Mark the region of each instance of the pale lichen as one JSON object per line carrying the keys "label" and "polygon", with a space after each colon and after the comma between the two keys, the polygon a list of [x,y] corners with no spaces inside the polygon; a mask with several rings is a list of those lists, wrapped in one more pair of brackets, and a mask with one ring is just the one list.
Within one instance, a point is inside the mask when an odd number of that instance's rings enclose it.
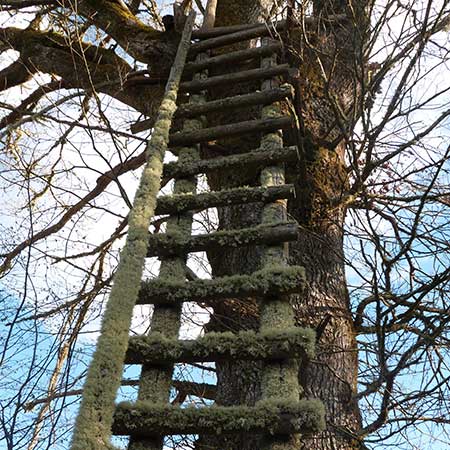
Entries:
{"label": "pale lichen", "polygon": [[182,408],[178,407],[154,404],[149,402],[123,403],[119,404],[116,410],[113,431],[116,435],[126,435],[131,433],[143,436],[162,435],[191,434],[203,433],[207,434],[240,433],[245,432],[278,434],[305,433],[314,433],[324,430],[324,409],[322,403],[314,400],[285,401],[266,400],[258,402],[255,407],[243,406],[233,406],[227,407],[215,406],[198,408],[192,407]]}
{"label": "pale lichen", "polygon": [[74,431],[71,450],[103,450],[111,448],[110,439],[115,397],[121,382],[125,354],[128,344],[128,335],[133,309],[139,291],[144,261],[148,245],[148,228],[156,206],[156,197],[160,187],[164,156],[167,146],[170,126],[176,107],[176,99],[182,71],[187,54],[195,14],[191,14],[186,26],[183,39],[178,51],[176,60],[167,85],[165,94],[151,139],[147,147],[148,161],[144,169],[129,218],[129,229],[126,243],[121,253],[120,261],[102,323],[101,332],[88,372],[83,391],[83,396]]}
{"label": "pale lichen", "polygon": [[225,298],[240,298],[255,295],[279,295],[284,293],[301,291],[305,285],[305,269],[300,266],[294,266],[286,267],[273,265],[247,275],[232,275],[210,280],[197,280],[186,282],[184,280],[170,281],[154,279],[143,282],[138,301],[139,304],[146,304],[177,303],[185,301],[201,301]]}
{"label": "pale lichen", "polygon": [[274,330],[268,329],[264,332],[244,331],[235,334],[230,332],[211,332],[195,340],[189,341],[184,341],[168,337],[161,333],[153,333],[147,336],[131,337],[126,359],[127,363],[141,363],[159,365],[164,365],[175,362],[186,362],[227,360],[267,360],[274,359],[278,360],[290,357],[305,357],[312,358],[314,354],[315,342],[315,331],[308,329],[294,327],[281,330]]}

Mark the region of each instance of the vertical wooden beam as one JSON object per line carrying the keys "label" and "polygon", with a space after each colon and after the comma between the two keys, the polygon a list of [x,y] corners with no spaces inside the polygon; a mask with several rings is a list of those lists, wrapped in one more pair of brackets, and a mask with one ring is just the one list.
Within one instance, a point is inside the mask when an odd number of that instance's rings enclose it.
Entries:
{"label": "vertical wooden beam", "polygon": [[[147,364],[143,364],[139,384],[138,400],[151,402],[156,405],[167,405],[170,398],[170,388],[172,384],[174,365],[169,363],[164,367]],[[166,338],[174,339],[178,338],[181,321],[182,303],[174,303],[170,305],[155,305],[151,323],[150,334],[158,333]],[[174,282],[186,279],[186,257],[182,256],[162,258],[158,281]],[[168,217],[166,235],[182,238],[189,238],[192,232],[193,214],[191,210]],[[128,450],[161,450],[163,446],[163,436],[152,438],[131,438]],[[196,194],[197,186],[197,176],[176,177],[174,184],[173,194]],[[177,152],[179,163],[184,164],[194,163],[200,159],[200,144],[194,144],[188,147],[182,147]],[[201,116],[196,118],[184,120],[183,131],[196,131],[202,129],[204,125],[204,118]],[[204,93],[190,96],[189,104],[198,105],[207,102]],[[193,77],[198,80],[207,75],[203,71]],[[201,59],[204,55],[198,55],[197,60]]]}
{"label": "vertical wooden beam", "polygon": [[95,352],[89,368],[84,388],[83,397],[75,426],[71,450],[106,450],[111,448],[110,440],[116,394],[121,382],[125,355],[128,343],[133,308],[137,300],[148,243],[148,228],[156,207],[156,197],[160,188],[160,183],[163,167],[163,160],[167,147],[171,123],[177,107],[176,103],[181,77],[190,45],[195,13],[191,12],[186,22],[175,60],[169,78],[153,133],[147,147],[148,161],[144,169],[129,218],[129,230],[125,245],[121,253],[120,260],[103,319],[100,334]]}
{"label": "vertical wooden beam", "polygon": [[217,0],[208,0],[205,11],[204,20],[201,29],[203,31],[213,28],[215,23],[216,13],[217,4]]}
{"label": "vertical wooden beam", "polygon": [[[263,367],[261,385],[263,401],[298,401],[300,396],[300,388],[298,380],[298,362],[292,358],[278,361],[267,362]],[[286,298],[275,297],[264,299],[261,304],[260,333],[271,331],[287,329],[295,326],[295,319],[293,309]],[[269,450],[294,450],[300,447],[298,435],[279,436],[275,435],[266,435],[263,440],[263,448]],[[287,244],[266,247],[263,256],[263,270],[275,266],[287,266]],[[266,167],[261,172],[260,179],[262,187],[271,187],[285,184],[285,172],[283,163]],[[267,204],[263,209],[262,224],[285,222],[287,215],[287,209],[286,200]],[[266,150],[283,146],[282,130],[263,135],[260,148]],[[280,117],[282,113],[279,103],[262,107],[262,119]],[[277,56],[276,54],[262,59],[261,66],[264,69],[272,67],[277,64]],[[279,83],[275,77],[264,81],[262,85],[262,91],[273,89]],[[262,45],[270,45],[271,38],[263,38]]]}

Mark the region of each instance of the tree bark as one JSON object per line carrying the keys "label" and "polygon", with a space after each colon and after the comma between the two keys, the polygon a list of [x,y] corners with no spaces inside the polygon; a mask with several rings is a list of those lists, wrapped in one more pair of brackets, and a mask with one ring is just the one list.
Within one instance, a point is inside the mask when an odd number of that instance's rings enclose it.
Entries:
{"label": "tree bark", "polygon": [[[326,72],[333,75],[332,82],[326,87],[315,52],[305,57],[299,67],[301,83],[297,87],[303,102],[301,106],[305,128],[312,137],[312,145],[302,145],[300,162],[287,164],[287,182],[296,184],[297,197],[289,201],[288,211],[300,224],[300,233],[297,241],[289,244],[290,264],[305,266],[307,276],[307,291],[291,297],[298,325],[315,328],[318,332],[317,355],[315,359],[305,362],[300,369],[299,378],[306,398],[320,398],[325,404],[327,423],[326,431],[311,437],[303,437],[298,447],[310,450],[355,450],[360,447],[353,435],[361,427],[359,410],[354,398],[357,380],[357,352],[344,270],[343,237],[345,208],[335,206],[335,200],[341,198],[347,185],[342,148],[337,143],[341,132],[331,98],[337,98],[346,108],[354,100],[355,86],[345,54],[354,43],[350,37],[352,31],[340,25],[336,36],[328,30],[321,36],[314,37],[318,48],[324,52],[321,62]],[[257,362],[237,362],[216,364],[218,383],[216,402],[221,405],[252,404],[260,397],[260,377],[261,367]],[[216,305],[208,329],[212,331],[229,330],[256,329],[258,324],[258,300],[255,296],[237,304],[231,298]],[[214,276],[251,272],[259,269],[260,247],[244,249],[230,249],[219,254],[213,251],[208,254]],[[217,26],[232,25],[264,17],[270,2],[240,2],[225,0],[218,5]],[[262,205],[231,207],[219,208],[219,222],[222,229],[259,224]],[[197,444],[198,449],[256,450],[262,447],[258,437],[244,436],[201,437]],[[239,179],[232,173],[225,170],[218,174],[210,174],[209,181],[213,190],[233,187],[239,184],[257,185],[258,175],[252,168],[239,172]],[[230,151],[248,151],[254,146],[255,138],[220,141]],[[259,110],[253,109],[239,115],[239,120],[253,119]],[[334,141],[329,149],[321,148],[313,142]],[[328,12],[341,13],[342,9],[325,2]],[[242,94],[244,90],[255,88],[249,85],[240,88],[234,87],[233,94]],[[226,117],[218,114],[209,119],[223,124]],[[340,68],[342,62],[342,68],[334,74],[330,68],[333,63]],[[219,87],[210,94],[219,97],[222,92]],[[308,49],[296,48],[300,54],[307,54]],[[294,138],[286,135],[291,140],[284,145],[295,144]],[[316,11],[323,5],[315,5]],[[293,42],[300,47],[302,42]],[[301,63],[293,60],[291,64]]]}

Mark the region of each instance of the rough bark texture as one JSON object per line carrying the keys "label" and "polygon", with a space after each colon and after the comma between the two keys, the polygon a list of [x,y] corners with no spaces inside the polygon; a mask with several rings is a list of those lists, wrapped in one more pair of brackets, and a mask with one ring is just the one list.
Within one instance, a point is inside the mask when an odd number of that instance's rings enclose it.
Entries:
{"label": "rough bark texture", "polygon": [[[298,164],[289,163],[287,167],[287,182],[296,184],[298,196],[289,202],[289,212],[301,225],[301,232],[297,241],[290,244],[290,264],[305,265],[308,285],[307,292],[291,297],[292,304],[295,308],[297,323],[302,326],[310,326],[318,330],[318,346],[316,358],[303,365],[298,373],[305,397],[319,397],[325,404],[327,419],[327,430],[311,438],[303,437],[297,447],[312,450],[353,450],[360,447],[351,434],[360,427],[359,411],[353,399],[356,389],[357,363],[356,343],[349,308],[349,302],[344,270],[342,232],[345,210],[333,204],[347,188],[343,157],[339,144],[340,129],[334,106],[330,101],[316,53],[302,47],[301,40],[292,42],[299,54],[290,63],[299,64],[301,55],[299,91],[301,95],[304,126],[308,136],[312,136],[311,144],[302,146],[302,157]],[[344,27],[340,23],[336,36],[327,28],[314,38],[314,45],[322,51],[321,60],[326,73],[332,77],[329,93],[336,97],[345,109],[354,97],[355,87],[348,64],[352,54],[347,47],[356,45],[351,37],[353,30]],[[217,363],[218,387],[216,402],[222,405],[253,404],[259,399],[261,367],[258,363],[241,362],[237,364]],[[208,327],[211,331],[223,330],[256,329],[258,322],[257,298],[248,298],[246,302],[237,303],[231,298],[215,307],[214,314]],[[209,256],[215,276],[250,272],[260,268],[261,248],[250,247],[246,249],[230,249],[226,254],[210,252]],[[263,17],[272,2],[226,0],[219,2],[216,25],[221,26],[254,21]],[[261,208],[262,207],[226,207],[219,210],[220,228],[227,229],[252,225],[261,222]],[[262,447],[258,438],[247,436],[221,437],[218,441],[212,437],[202,437],[196,446],[200,449],[255,450]],[[250,168],[236,179],[232,172],[223,171],[209,176],[210,185],[214,189],[233,187],[239,183],[254,185],[258,183],[258,174]],[[229,151],[243,152],[253,148],[258,137],[253,136],[219,142]],[[346,11],[342,5],[330,2],[317,2],[314,6],[316,12],[342,13]],[[239,120],[256,119],[258,112],[257,108],[240,113]],[[210,118],[211,123],[226,123],[226,113]],[[240,94],[255,86],[233,87],[233,94]],[[313,142],[329,141],[329,149],[321,148]],[[210,95],[218,97],[224,93],[217,89]],[[293,139],[285,145],[296,143]]]}

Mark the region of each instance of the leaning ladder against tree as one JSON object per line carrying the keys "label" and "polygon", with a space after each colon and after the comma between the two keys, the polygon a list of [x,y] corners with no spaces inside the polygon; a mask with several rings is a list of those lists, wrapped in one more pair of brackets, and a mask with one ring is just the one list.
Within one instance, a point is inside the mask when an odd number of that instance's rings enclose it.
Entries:
{"label": "leaning ladder against tree", "polygon": [[[165,435],[232,433],[264,433],[266,448],[295,449],[298,433],[315,433],[323,428],[324,414],[322,404],[315,400],[301,399],[301,388],[298,383],[299,361],[313,355],[315,339],[314,331],[294,327],[294,316],[286,294],[300,290],[305,280],[302,267],[287,265],[286,242],[296,239],[297,225],[286,220],[286,199],[293,195],[293,187],[284,182],[284,163],[297,159],[297,147],[284,148],[281,129],[292,127],[293,117],[282,115],[279,101],[293,98],[292,86],[279,84],[279,77],[288,73],[288,65],[277,65],[277,53],[282,46],[268,37],[271,27],[256,26],[243,31],[223,30],[218,36],[190,44],[195,15],[192,11],[186,22],[159,114],[148,147],[148,158],[129,218],[129,230],[105,313],[96,351],[89,369],[72,444],[72,450],[111,449],[111,434],[130,436],[130,449],[161,449]],[[168,404],[174,364],[238,359],[263,360],[265,365],[262,376],[262,396],[255,406],[181,408]],[[256,294],[260,299],[261,316],[259,332],[211,333],[194,341],[178,340],[181,307],[184,301],[203,302],[208,299],[243,298]],[[234,275],[211,280],[186,281],[186,258],[188,253],[213,247],[260,245],[265,247],[261,269],[249,275]],[[252,203],[265,202],[261,224],[255,227],[192,236],[192,211],[232,204]],[[252,188],[244,187],[196,195],[196,176],[224,166],[238,168],[251,163],[261,168],[260,187]],[[207,160],[200,160],[199,143],[221,138],[259,132],[262,136],[260,147],[252,152]],[[261,119],[205,128],[204,113],[254,105],[261,105]],[[115,395],[120,386],[124,363],[143,365],[137,402],[115,405]],[[207,102],[205,93],[212,85],[261,79],[261,91]],[[135,303],[154,305],[151,331],[149,335],[128,338]],[[261,57],[261,68],[207,78],[205,70],[214,65]],[[225,53],[209,58],[205,51],[254,38],[263,38],[261,47]],[[156,256],[161,258],[160,274],[157,279],[142,283],[141,279],[145,257]],[[182,130],[169,135],[179,89],[189,94],[189,102],[178,108],[177,116],[185,119]],[[166,234],[149,235],[150,220],[156,214],[169,214]],[[173,196],[157,197],[162,176],[175,179]],[[162,164],[167,147],[179,157],[176,163]],[[193,81],[180,83],[182,72],[193,74]],[[196,59],[185,65],[188,53]]]}

